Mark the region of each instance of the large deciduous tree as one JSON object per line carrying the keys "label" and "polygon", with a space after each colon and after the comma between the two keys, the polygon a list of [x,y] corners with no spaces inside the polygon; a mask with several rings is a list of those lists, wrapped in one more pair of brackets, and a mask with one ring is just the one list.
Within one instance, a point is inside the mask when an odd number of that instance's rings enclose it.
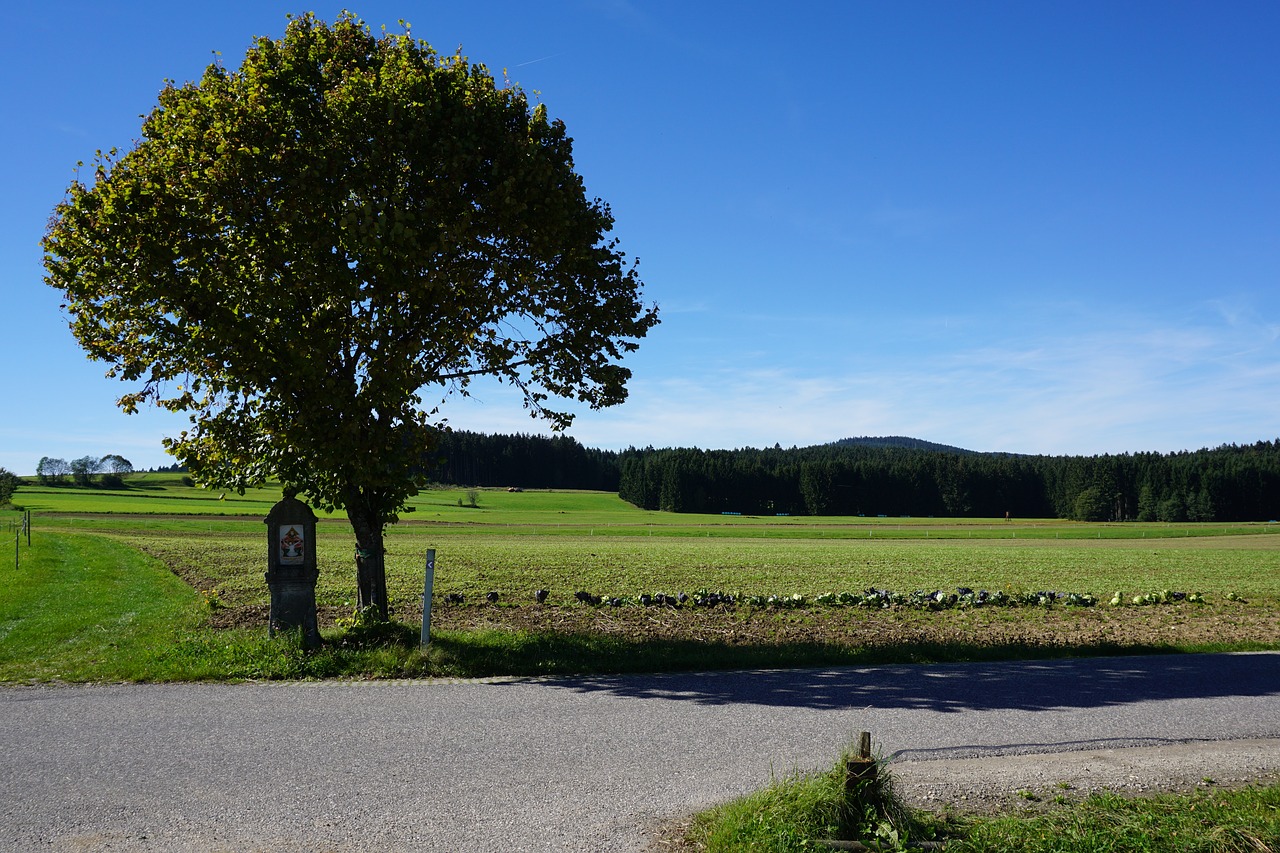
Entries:
{"label": "large deciduous tree", "polygon": [[618,363],[657,321],[656,309],[642,305],[636,268],[617,247],[609,206],[587,198],[563,123],[461,55],[442,55],[408,34],[374,36],[363,23],[345,14],[331,26],[310,15],[291,20],[282,39],[256,38],[237,71],[213,64],[198,83],[166,85],[131,151],[98,153],[87,180],[77,177],[55,211],[44,241],[47,283],[64,292],[73,332],[90,356],[110,364],[108,374],[134,384],[118,403],[130,413],[146,402],[190,414],[191,427],[165,443],[199,481],[212,487],[242,489],[274,477],[326,509],[345,508],[356,538],[359,605],[388,614],[382,536],[418,488],[442,400],[486,374],[519,388],[529,409],[563,429],[573,416],[549,400],[575,400],[596,409],[624,401],[630,372]]}
{"label": "large deciduous tree", "polygon": [[77,485],[86,486],[91,485],[93,476],[101,472],[101,460],[97,457],[86,456],[71,460],[69,464],[73,480]]}
{"label": "large deciduous tree", "polygon": [[54,484],[61,483],[71,472],[70,464],[64,459],[58,458],[42,457],[37,466],[37,476],[41,484]]}
{"label": "large deciduous tree", "polygon": [[132,464],[129,460],[118,454],[108,454],[100,459],[100,467],[105,471],[116,475],[133,473],[134,469]]}

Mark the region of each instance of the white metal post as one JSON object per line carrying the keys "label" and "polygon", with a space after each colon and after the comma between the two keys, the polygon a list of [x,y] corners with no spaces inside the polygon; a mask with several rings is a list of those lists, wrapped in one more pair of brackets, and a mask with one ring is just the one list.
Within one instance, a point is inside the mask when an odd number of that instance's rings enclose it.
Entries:
{"label": "white metal post", "polygon": [[435,549],[429,549],[426,553],[424,588],[422,603],[422,623],[420,644],[424,649],[430,644],[430,625],[436,554]]}

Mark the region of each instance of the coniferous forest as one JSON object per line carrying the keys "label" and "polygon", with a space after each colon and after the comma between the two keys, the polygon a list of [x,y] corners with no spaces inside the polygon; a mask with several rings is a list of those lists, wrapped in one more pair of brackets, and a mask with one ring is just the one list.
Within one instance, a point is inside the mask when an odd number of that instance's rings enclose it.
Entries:
{"label": "coniferous forest", "polygon": [[431,479],[457,485],[612,490],[640,508],[673,512],[869,516],[1068,518],[1090,521],[1265,521],[1280,518],[1280,440],[1167,454],[1147,453],[1077,457],[978,453],[910,439],[849,439],[831,444],[798,448],[711,450],[688,448],[605,451],[586,448],[568,436],[488,435],[453,431],[443,433]]}

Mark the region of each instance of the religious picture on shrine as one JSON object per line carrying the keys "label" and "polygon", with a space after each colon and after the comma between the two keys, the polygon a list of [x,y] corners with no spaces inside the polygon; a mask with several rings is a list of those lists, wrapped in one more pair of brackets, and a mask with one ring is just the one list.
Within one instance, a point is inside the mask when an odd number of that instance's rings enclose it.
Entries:
{"label": "religious picture on shrine", "polygon": [[279,547],[279,562],[283,565],[303,565],[305,546],[303,531],[296,526],[291,525],[280,528]]}

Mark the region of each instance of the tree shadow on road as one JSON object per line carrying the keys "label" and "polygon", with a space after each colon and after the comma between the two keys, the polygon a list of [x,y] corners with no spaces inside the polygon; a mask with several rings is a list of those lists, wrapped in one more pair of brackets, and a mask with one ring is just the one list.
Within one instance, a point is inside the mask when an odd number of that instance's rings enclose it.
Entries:
{"label": "tree shadow on road", "polygon": [[542,680],[543,686],[583,693],[604,692],[633,699],[683,701],[712,706],[743,704],[812,709],[919,709],[946,712],[1005,709],[1038,710],[1098,707],[1156,700],[1275,696],[1280,700],[1280,653],[1252,653],[1163,655],[926,665],[898,665],[796,670],[776,670],[604,676]]}

